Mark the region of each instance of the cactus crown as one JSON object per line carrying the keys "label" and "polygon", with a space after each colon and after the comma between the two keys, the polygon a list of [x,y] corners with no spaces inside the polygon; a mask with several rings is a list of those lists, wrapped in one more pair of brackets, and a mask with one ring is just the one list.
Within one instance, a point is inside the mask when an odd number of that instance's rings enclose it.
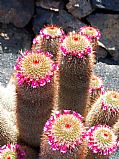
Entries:
{"label": "cactus crown", "polygon": [[42,86],[46,84],[46,82],[50,82],[50,79],[53,74],[53,72],[57,69],[57,65],[50,59],[50,54],[48,53],[44,54],[42,51],[38,50],[37,50],[34,52],[26,51],[23,55],[22,53],[22,57],[18,58],[16,67],[15,68],[17,72],[16,77],[17,75],[18,81],[18,83],[21,84],[25,82],[26,83],[30,85],[34,88],[38,86]]}
{"label": "cactus crown", "polygon": [[117,137],[111,129],[111,128],[105,125],[96,125],[98,126],[94,126],[89,129],[87,133],[88,135],[88,146],[94,153],[98,153],[102,155],[108,155],[114,152],[115,150],[116,152],[117,146]]}
{"label": "cactus crown", "polygon": [[20,145],[14,144],[16,145],[8,144],[3,146],[0,148],[0,159],[25,159],[25,152],[21,149]]}
{"label": "cactus crown", "polygon": [[63,41],[63,42],[61,46],[61,50],[63,53],[65,57],[67,54],[72,54],[70,55],[76,56],[80,58],[81,58],[86,55],[90,54],[92,52],[92,48],[90,43],[88,39],[85,37],[79,34],[80,33],[71,32],[70,34],[69,32],[69,36],[68,34]]}
{"label": "cactus crown", "polygon": [[100,90],[104,88],[102,80],[98,77],[94,75],[93,75],[90,82],[90,90],[96,90],[100,89]]}
{"label": "cactus crown", "polygon": [[47,39],[61,37],[64,33],[64,32],[60,27],[52,25],[48,25],[50,26],[47,26],[41,30],[40,31],[40,35]]}
{"label": "cactus crown", "polygon": [[119,106],[119,93],[114,91],[107,91],[105,94],[104,99],[105,97],[105,101],[107,104],[108,106],[108,104],[117,106],[118,108]]}
{"label": "cactus crown", "polygon": [[95,28],[97,27],[83,26],[85,27],[80,28],[80,34],[85,36],[90,40],[96,39],[94,40],[99,40],[101,35],[99,29]]}
{"label": "cactus crown", "polygon": [[103,108],[106,109],[110,109],[108,110],[119,112],[119,93],[115,91],[109,91],[105,92],[105,93],[102,98],[103,98]]}
{"label": "cactus crown", "polygon": [[79,114],[75,112],[70,113],[72,112],[69,110],[64,110],[63,113],[59,112],[58,112],[52,116],[51,117],[46,123],[44,129],[45,134],[48,136],[49,143],[50,143],[53,150],[60,150],[60,152],[66,153],[69,149],[71,150],[82,143],[82,139],[85,131],[82,122],[82,116]]}

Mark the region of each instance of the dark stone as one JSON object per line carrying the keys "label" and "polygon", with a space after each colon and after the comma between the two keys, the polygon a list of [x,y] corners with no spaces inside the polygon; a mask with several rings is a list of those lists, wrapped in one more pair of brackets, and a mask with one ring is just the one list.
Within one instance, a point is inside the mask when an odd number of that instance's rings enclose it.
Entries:
{"label": "dark stone", "polygon": [[41,8],[42,7],[37,7],[36,10],[36,15],[33,20],[33,30],[35,34],[38,34],[40,30],[40,29],[44,27],[44,25],[51,24],[56,24],[57,18],[58,13],[56,12]]}
{"label": "dark stone", "polygon": [[79,28],[85,25],[85,24],[81,22],[81,21],[74,17],[70,14],[64,10],[60,10],[62,11],[59,11],[58,20],[57,24],[61,26],[65,31],[65,32],[69,33],[67,32],[74,31],[79,31]]}
{"label": "dark stone", "polygon": [[84,0],[69,0],[69,2],[66,6],[69,12],[75,17],[79,18],[80,19],[90,14],[93,10],[91,6],[90,1]]}
{"label": "dark stone", "polygon": [[32,18],[34,11],[34,0],[26,0],[28,1],[22,0],[1,0],[0,3],[0,22],[4,24],[8,24],[11,23],[15,25],[16,27],[20,27],[21,28],[27,25],[31,18]]}
{"label": "dark stone", "polygon": [[101,32],[101,37],[100,41],[104,44],[110,54],[115,61],[119,61],[119,42],[118,44],[119,38],[119,15],[117,14],[100,14],[98,13],[94,15],[90,15],[87,19],[92,26],[96,26]]}
{"label": "dark stone", "polygon": [[96,53],[97,57],[97,59],[102,58],[106,58],[106,57],[108,53],[109,52],[105,51],[107,50],[101,47],[97,47]]}
{"label": "dark stone", "polygon": [[119,0],[91,0],[92,6],[95,8],[99,8],[109,10],[115,11],[119,11]]}
{"label": "dark stone", "polygon": [[45,9],[54,10],[54,11],[58,11],[62,9],[64,9],[65,5],[65,4],[63,0],[37,0],[36,2],[36,6],[39,7],[39,6]]}
{"label": "dark stone", "polygon": [[33,21],[33,29],[35,34],[38,34],[40,30],[40,29],[44,27],[44,25],[50,24],[54,24],[59,26],[61,27],[67,32],[75,30],[76,31],[77,29],[78,31],[80,27],[86,25],[84,24],[79,20],[74,17],[70,14],[64,10],[60,10],[59,12],[49,11],[40,7],[37,7],[37,14]]}

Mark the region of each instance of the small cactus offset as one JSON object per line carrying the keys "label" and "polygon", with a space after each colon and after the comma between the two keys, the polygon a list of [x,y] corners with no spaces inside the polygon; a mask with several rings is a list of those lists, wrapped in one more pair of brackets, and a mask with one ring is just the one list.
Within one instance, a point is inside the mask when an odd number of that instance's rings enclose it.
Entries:
{"label": "small cactus offset", "polygon": [[54,92],[53,77],[54,73],[58,68],[57,64],[56,64],[51,60],[49,52],[48,55],[46,52],[46,54],[39,50],[38,50],[34,52],[27,51],[20,57],[18,58],[17,63],[15,67],[16,73],[15,71],[16,81],[17,101],[16,113],[17,119],[17,126],[19,130],[20,139],[30,145],[35,147],[39,146],[40,142],[40,136],[42,133],[43,127],[45,123],[50,116],[51,112],[53,108],[53,96]]}
{"label": "small cactus offset", "polygon": [[104,85],[102,80],[100,80],[102,79],[95,75],[92,75],[90,82],[90,86],[89,90],[90,96],[90,105],[94,104],[100,96],[101,95],[104,93]]}
{"label": "small cactus offset", "polygon": [[80,30],[80,34],[86,36],[90,41],[92,45],[93,51],[92,56],[91,54],[91,59],[95,65],[96,61],[96,49],[98,45],[98,41],[99,41],[101,35],[99,29],[98,29],[95,27],[87,26],[83,26],[85,27],[81,27]]}
{"label": "small cactus offset", "polygon": [[54,61],[55,60],[59,59],[58,58],[59,51],[59,47],[62,41],[64,34],[64,32],[60,27],[52,25],[48,25],[50,26],[47,26],[41,30],[40,31],[39,35],[36,36],[33,40],[32,50],[36,49],[39,50],[39,49],[44,51],[47,52],[47,51],[53,54]]}
{"label": "small cactus offset", "polygon": [[51,117],[46,123],[44,129],[44,133],[42,138],[41,147],[40,159],[56,159],[54,158],[61,159],[70,159],[74,158],[77,159],[84,156],[87,154],[84,154],[84,149],[82,152],[80,148],[80,147],[85,137],[85,129],[82,122],[82,116],[76,112],[72,112],[69,110],[65,110],[62,112],[58,112],[60,111],[55,112]]}
{"label": "small cactus offset", "polygon": [[90,99],[89,106],[87,106],[86,111],[87,114],[90,110],[92,106],[97,100],[104,92],[104,86],[102,81],[101,78],[100,78],[97,76],[93,74],[91,77],[90,83],[89,86],[89,91]]}
{"label": "small cactus offset", "polygon": [[0,148],[0,159],[26,159],[26,154],[25,153],[22,149],[20,145],[16,144],[8,144],[6,145],[5,145],[1,147]]}
{"label": "small cactus offset", "polygon": [[85,27],[81,27],[80,30],[80,34],[86,36],[90,41],[92,45],[93,49],[94,50],[95,50],[98,44],[98,40],[99,40],[101,35],[99,29],[98,29],[95,27],[87,26],[83,26]]}
{"label": "small cactus offset", "polygon": [[114,153],[117,149],[118,145],[117,137],[113,131],[109,126],[105,125],[98,125],[91,127],[87,132],[87,137],[89,152],[87,156],[87,159],[96,159],[94,158],[101,159],[108,159],[110,155],[110,154]]}
{"label": "small cactus offset", "polygon": [[64,109],[74,109],[72,110],[79,112],[82,116],[84,113],[84,111],[87,104],[89,100],[89,86],[90,80],[92,73],[92,64],[90,60],[90,55],[92,52],[92,48],[90,43],[88,39],[78,33],[72,32],[65,37],[65,38],[60,48],[63,54],[63,56],[60,63],[59,88],[59,110]]}
{"label": "small cactus offset", "polygon": [[111,126],[119,119],[119,93],[114,91],[108,91],[106,92],[102,95],[100,97],[94,105],[93,105],[86,118],[86,126],[90,126],[88,127],[98,124],[105,124]]}

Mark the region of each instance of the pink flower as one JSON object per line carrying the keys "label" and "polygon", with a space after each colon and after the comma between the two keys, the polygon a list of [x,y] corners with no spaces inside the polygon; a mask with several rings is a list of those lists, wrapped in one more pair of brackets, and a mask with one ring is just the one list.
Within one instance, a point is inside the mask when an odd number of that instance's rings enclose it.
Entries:
{"label": "pink flower", "polygon": [[28,51],[24,52],[21,57],[18,58],[17,63],[15,67],[16,73],[16,77],[18,80],[18,84],[21,85],[25,83],[29,85],[34,88],[41,86],[44,86],[48,81],[49,83],[51,79],[54,74],[54,72],[58,70],[59,69],[58,64],[53,62],[51,59],[50,53],[47,52],[46,54],[44,53],[40,50],[35,50],[34,52]]}
{"label": "pink flower", "polygon": [[87,138],[89,150],[90,148],[94,153],[98,153],[102,155],[108,155],[116,151],[117,147],[117,137],[109,126],[103,125],[96,125],[98,126],[94,126],[90,128],[87,132]]}
{"label": "pink flower", "polygon": [[98,29],[95,27],[87,26],[83,26],[85,27],[81,27],[80,30],[80,34],[85,36],[92,42],[95,38],[95,40],[99,40],[101,35],[99,29]]}
{"label": "pink flower", "polygon": [[64,31],[59,27],[52,25],[48,25],[50,26],[47,26],[41,30],[40,29],[40,34],[42,38],[49,39],[59,38],[62,39],[64,34]]}
{"label": "pink flower", "polygon": [[72,32],[70,33],[66,36],[65,37],[60,47],[60,49],[64,56],[68,55],[69,54],[73,56],[75,56],[79,58],[83,58],[84,56],[89,55],[92,53],[92,47],[89,40],[85,37],[79,34],[79,33]]}
{"label": "pink flower", "polygon": [[14,144],[9,144],[2,146],[0,149],[0,159],[25,159],[26,157],[25,156],[25,152],[22,150],[20,145],[16,144],[12,145]]}
{"label": "pink flower", "polygon": [[69,110],[64,110],[63,112],[57,111],[56,111],[46,123],[44,129],[44,134],[48,136],[48,142],[53,150],[58,150],[63,153],[65,153],[69,150],[71,151],[75,149],[77,147],[82,143],[83,138],[85,138],[85,129],[82,122],[82,116],[76,112]]}

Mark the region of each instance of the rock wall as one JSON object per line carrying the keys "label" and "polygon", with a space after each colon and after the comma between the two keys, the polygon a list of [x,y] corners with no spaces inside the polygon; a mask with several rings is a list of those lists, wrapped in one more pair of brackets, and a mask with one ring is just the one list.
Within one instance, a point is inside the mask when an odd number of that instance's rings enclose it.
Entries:
{"label": "rock wall", "polygon": [[105,58],[109,57],[111,58],[118,63],[119,63],[119,42],[118,44],[119,36],[119,0],[64,0],[26,0],[28,1],[20,0],[9,0],[9,2],[6,0],[1,0],[0,3],[0,23],[5,24],[12,24],[15,26],[13,27],[23,28],[30,25],[30,29],[35,33],[33,34],[38,34],[39,30],[45,25],[50,24],[55,24],[60,26],[67,32],[74,30],[77,31],[81,26],[88,25],[95,26],[99,28],[101,32],[102,36],[101,38],[101,42],[103,45],[98,49],[97,53],[99,58]]}

